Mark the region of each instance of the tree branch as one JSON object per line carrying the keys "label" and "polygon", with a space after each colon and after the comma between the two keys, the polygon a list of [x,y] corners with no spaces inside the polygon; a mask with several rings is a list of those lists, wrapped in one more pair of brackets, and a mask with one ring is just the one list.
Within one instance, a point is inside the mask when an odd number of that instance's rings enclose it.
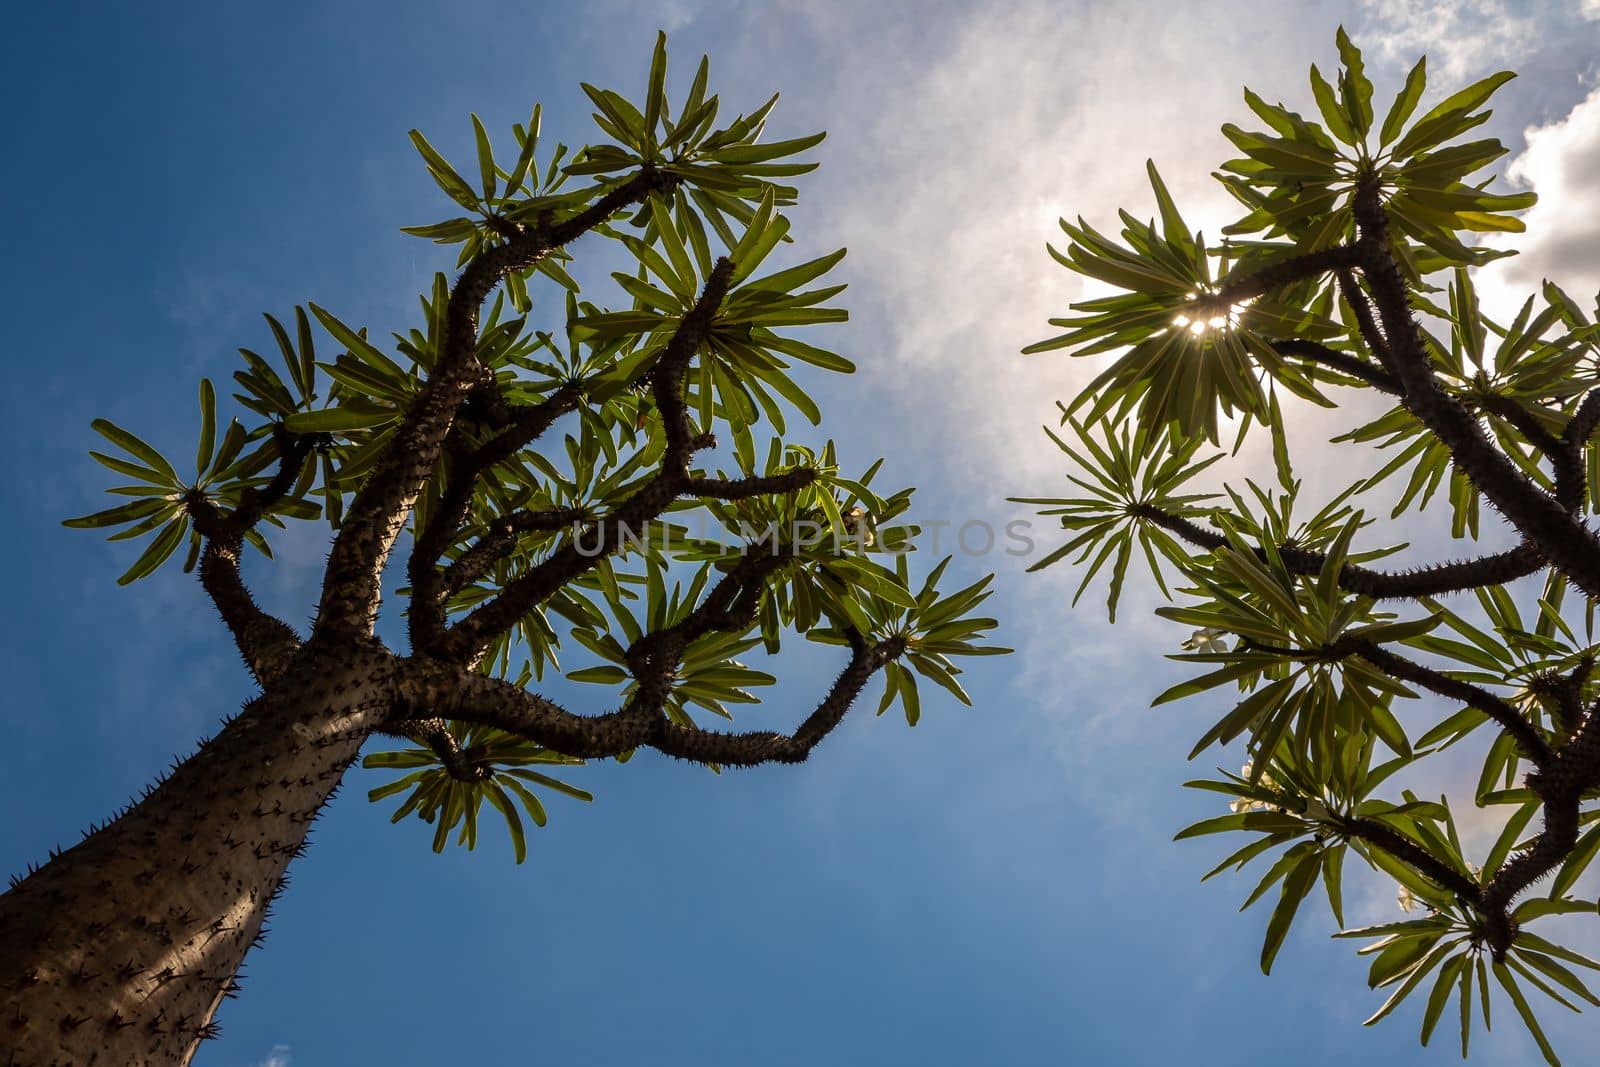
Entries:
{"label": "tree branch", "polygon": [[1562,448],[1560,440],[1540,423],[1535,414],[1514,398],[1498,395],[1479,398],[1478,402],[1485,412],[1495,415],[1508,422],[1526,438],[1529,443],[1554,461],[1558,462]]}
{"label": "tree branch", "polygon": [[819,705],[791,736],[772,732],[722,733],[677,726],[658,715],[642,715],[633,706],[593,717],[574,714],[545,698],[503,680],[434,660],[414,659],[405,662],[398,688],[405,705],[432,707],[443,717],[494,726],[554,751],[581,758],[609,758],[643,746],[680,758],[729,766],[801,762],[840,722],[873,673],[905,652],[905,640],[898,636],[871,645],[852,631],[853,656]]}
{"label": "tree branch", "polygon": [[794,492],[816,481],[816,471],[809,468],[799,468],[774,475],[728,479],[704,477],[692,477],[687,479],[682,490],[683,494],[723,500],[735,500],[761,495]]}
{"label": "tree branch", "polygon": [[580,536],[507,585],[498,596],[480,606],[448,630],[435,644],[439,657],[467,663],[538,604],[618,549],[626,537],[637,534],[644,524],[660,515],[683,491],[689,479],[688,462],[699,440],[691,432],[682,394],[685,369],[705,339],[731,283],[733,262],[722,258],[713,269],[695,306],[686,314],[649,373],[655,405],[663,420],[666,446],[659,471],[610,514],[590,524]]}
{"label": "tree branch", "polygon": [[1328,367],[1339,372],[1358,379],[1386,393],[1398,396],[1403,392],[1397,380],[1387,372],[1358,357],[1309,340],[1301,339],[1288,339],[1272,342],[1272,346],[1280,355],[1305,359]]}
{"label": "tree branch", "polygon": [[1360,230],[1363,272],[1377,304],[1384,332],[1392,351],[1393,371],[1405,388],[1404,405],[1449,448],[1456,465],[1543,555],[1591,597],[1600,597],[1600,539],[1553,498],[1538,488],[1489,442],[1475,418],[1459,401],[1444,392],[1434,374],[1422,334],[1411,309],[1408,287],[1389,247],[1387,221],[1376,184],[1368,184],[1359,189],[1353,205]]}
{"label": "tree branch", "polygon": [[[1434,565],[1403,572],[1382,572],[1346,562],[1340,570],[1338,585],[1349,592],[1378,599],[1432,597],[1505,583],[1535,573],[1545,564],[1535,547],[1524,542],[1510,549],[1470,560]],[[1212,552],[1229,545],[1225,536],[1153,505],[1138,504],[1129,509],[1129,514],[1151,522],[1201,548]],[[1278,553],[1292,573],[1309,576],[1319,575],[1326,559],[1323,553],[1280,545]],[[1257,559],[1266,559],[1264,551],[1257,548]]]}
{"label": "tree branch", "polygon": [[217,608],[253,676],[264,687],[281,675],[289,657],[302,645],[298,633],[286,623],[260,608],[242,577],[240,563],[245,534],[255,527],[267,510],[291,490],[313,448],[310,436],[291,434],[279,424],[272,425],[279,450],[279,469],[265,486],[248,488],[242,493],[238,507],[225,513],[199,489],[191,490],[183,503],[197,532],[206,540],[198,566],[201,583]]}
{"label": "tree branch", "polygon": [[1434,855],[1409,837],[1380,820],[1364,817],[1351,817],[1337,820],[1335,824],[1341,833],[1375,846],[1411,867],[1442,888],[1449,890],[1469,903],[1477,904],[1481,892],[1480,886],[1468,873],[1457,869]]}
{"label": "tree branch", "polygon": [[1204,307],[1221,312],[1234,305],[1256,298],[1282,286],[1355,266],[1359,261],[1359,248],[1353,245],[1341,245],[1330,248],[1283,258],[1248,274],[1227,278],[1215,293],[1201,296],[1198,300]]}
{"label": "tree branch", "polygon": [[1522,755],[1542,769],[1550,766],[1553,754],[1549,744],[1533,725],[1527,721],[1513,705],[1485,689],[1460,680],[1394,653],[1372,641],[1347,637],[1336,641],[1328,651],[1336,656],[1357,655],[1397,679],[1414,683],[1438,695],[1469,705],[1494,720],[1516,743]]}
{"label": "tree branch", "polygon": [[479,478],[488,470],[539,438],[560,416],[576,408],[582,389],[570,383],[514,418],[505,430],[475,449],[465,450],[461,444],[461,423],[452,426],[444,448],[447,458],[446,487],[438,504],[416,540],[406,566],[412,594],[408,630],[413,649],[427,651],[444,634],[445,603],[450,591],[437,563],[456,538],[469,513]]}
{"label": "tree branch", "polygon": [[1586,394],[1563,430],[1558,451],[1554,454],[1556,496],[1562,506],[1575,513],[1582,509],[1588,489],[1585,451],[1600,422],[1600,388]]}
{"label": "tree branch", "polygon": [[385,562],[423,485],[431,474],[459,408],[481,379],[476,353],[478,317],[482,301],[508,273],[529,268],[544,257],[609,219],[617,211],[671,185],[671,178],[647,168],[599,198],[585,210],[557,224],[536,226],[473,258],[457,280],[449,297],[438,363],[421,392],[355,498],[329,554],[315,632],[369,635],[376,619],[380,595],[380,579]]}
{"label": "tree branch", "polygon": [[1358,331],[1369,349],[1390,374],[1394,375],[1393,355],[1387,339],[1378,326],[1370,303],[1349,269],[1343,269],[1336,273],[1340,291],[1356,320]]}
{"label": "tree branch", "polygon": [[475,752],[461,749],[455,737],[450,731],[445,719],[436,717],[401,720],[388,724],[383,732],[412,741],[431,750],[453,779],[466,782],[480,782],[493,777],[493,768],[477,760]]}
{"label": "tree branch", "polygon": [[446,599],[480,577],[515,548],[519,536],[526,533],[555,531],[582,522],[588,513],[582,508],[560,508],[546,511],[519,511],[495,520],[478,540],[443,570],[440,580],[440,596]]}
{"label": "tree branch", "polygon": [[1600,389],[1593,389],[1586,394],[1568,423],[1563,435],[1563,439],[1568,445],[1582,449],[1600,426]]}

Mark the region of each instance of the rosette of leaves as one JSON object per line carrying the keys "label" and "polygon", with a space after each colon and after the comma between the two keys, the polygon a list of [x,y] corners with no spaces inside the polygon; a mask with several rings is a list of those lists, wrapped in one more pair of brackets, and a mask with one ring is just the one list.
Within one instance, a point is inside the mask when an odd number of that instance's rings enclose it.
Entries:
{"label": "rosette of leaves", "polygon": [[[107,538],[115,542],[150,535],[150,540],[131,566],[117,580],[123,586],[156,572],[187,540],[188,548],[182,570],[192,571],[201,552],[202,538],[192,525],[191,511],[202,504],[238,508],[245,493],[265,483],[260,473],[278,458],[274,438],[246,453],[251,436],[236,418],[218,436],[215,389],[209,379],[202,379],[199,390],[200,430],[193,478],[184,478],[158,450],[134,434],[105,419],[94,420],[91,427],[124,454],[120,456],[91,450],[90,454],[99,464],[132,481],[105,490],[113,496],[129,498],[126,503],[63,522],[66,527],[84,529],[123,527]],[[298,492],[275,501],[262,517],[265,521],[282,529],[284,518],[316,518],[318,506],[302,499]],[[244,540],[270,558],[272,549],[257,528],[244,532]]]}
{"label": "rosette of leaves", "polygon": [[1136,543],[1164,594],[1168,593],[1160,560],[1181,568],[1187,565],[1187,553],[1166,530],[1147,520],[1153,508],[1182,521],[1206,516],[1211,510],[1205,503],[1219,494],[1179,492],[1187,483],[1223,457],[1222,452],[1197,460],[1203,441],[1198,436],[1173,449],[1165,439],[1166,428],[1131,419],[1115,431],[1103,423],[1096,433],[1059,403],[1062,424],[1071,430],[1070,439],[1044,427],[1051,441],[1076,464],[1081,474],[1068,474],[1068,480],[1088,495],[1068,498],[1014,497],[1013,502],[1041,506],[1040,515],[1054,517],[1073,537],[1029,566],[1029,572],[1043,569],[1077,552],[1074,565],[1088,564],[1071,602],[1075,605],[1104,564],[1112,560],[1107,606],[1113,623],[1128,567]]}
{"label": "rosette of leaves", "polygon": [[[615,625],[593,629],[573,629],[572,638],[604,662],[567,673],[569,680],[594,684],[621,685],[624,706],[640,684],[629,669],[628,650],[648,633],[665,630],[684,621],[700,601],[716,574],[714,566],[702,564],[687,583],[675,582],[667,589],[665,567],[653,559],[646,565],[643,597],[608,602]],[[677,668],[673,671],[664,710],[674,724],[694,726],[691,709],[697,708],[728,720],[733,717],[727,705],[759,703],[751,689],[773,685],[776,677],[741,663],[737,658],[760,644],[760,638],[733,632],[717,632],[690,641]]]}
{"label": "rosette of leaves", "polygon": [[[936,587],[952,557],[946,557],[930,572],[909,606],[869,593],[861,601],[863,619],[834,620],[834,624],[808,631],[807,638],[831,646],[851,643],[845,624],[877,640],[895,639],[905,643],[906,655],[885,667],[885,688],[877,708],[880,716],[898,701],[908,724],[915,727],[921,716],[921,700],[917,678],[925,678],[954,696],[963,704],[971,707],[972,701],[956,679],[962,672],[955,658],[1009,654],[1012,649],[978,643],[999,623],[994,619],[973,614],[991,594],[992,574],[943,597]],[[894,572],[902,588],[909,588],[909,573],[904,553],[895,558]],[[862,620],[869,624],[867,629],[858,629]]]}
{"label": "rosette of leaves", "polygon": [[[647,168],[677,180],[671,206],[677,223],[687,231],[686,239],[701,249],[717,236],[731,248],[738,228],[750,226],[752,205],[770,195],[779,206],[795,202],[796,189],[772,180],[797,176],[813,170],[817,164],[788,159],[821,143],[823,134],[766,143],[759,143],[767,119],[778,98],[775,94],[749,115],[741,114],[725,125],[717,126],[721,103],[716,95],[708,95],[709,63],[702,58],[682,105],[674,112],[665,89],[667,59],[664,34],[658,37],[642,109],[617,93],[584,84],[584,90],[596,108],[594,120],[613,142],[586,147],[566,170],[571,175],[598,176],[602,185],[620,180],[613,176]],[[650,208],[640,209],[633,222],[648,229],[655,225]]]}
{"label": "rosette of leaves", "polygon": [[1065,332],[1023,349],[1028,354],[1067,349],[1077,356],[1122,352],[1068,407],[1070,413],[1086,407],[1085,422],[1131,417],[1155,427],[1175,423],[1184,437],[1201,436],[1216,444],[1220,416],[1267,417],[1268,401],[1260,379],[1263,370],[1298,396],[1324,403],[1311,377],[1282,359],[1269,339],[1278,336],[1327,336],[1334,331],[1323,310],[1301,308],[1291,294],[1250,294],[1248,301],[1230,302],[1213,269],[1212,259],[1227,252],[1208,248],[1203,235],[1188,228],[1152,161],[1146,169],[1160,212],[1160,227],[1122,211],[1121,244],[1083,221],[1059,223],[1070,240],[1064,252],[1047,245],[1052,258],[1073,272],[1123,291],[1072,304],[1073,315],[1049,320]]}
{"label": "rosette of leaves", "polygon": [[[855,367],[841,356],[775,332],[779,328],[839,323],[847,319],[845,310],[820,305],[843,291],[844,285],[802,289],[841,261],[844,250],[757,278],[749,276],[787,235],[789,222],[774,210],[775,199],[769,191],[750,218],[747,229],[728,253],[735,264],[731,291],[719,307],[689,382],[688,406],[706,430],[716,417],[725,420],[736,434],[746,432],[762,415],[779,434],[786,428],[779,398],[801,412],[813,425],[820,421],[820,410],[791,377],[787,357],[831,371],[850,373]],[[663,205],[651,201],[659,247],[625,234],[620,239],[640,263],[637,276],[617,271],[612,277],[636,301],[633,310],[593,313],[576,320],[574,337],[600,346],[626,338],[630,346],[608,376],[609,388],[599,391],[603,398],[648,374],[714,268],[709,249],[684,241]]]}
{"label": "rosette of leaves", "polygon": [[918,527],[892,523],[909,509],[913,493],[908,489],[880,497],[870,486],[883,461],[875,461],[860,478],[840,476],[833,442],[827,442],[819,453],[772,438],[763,464],[757,464],[749,438],[737,437],[734,451],[738,478],[771,477],[802,469],[814,472],[812,482],[796,492],[752,495],[730,500],[705,502],[704,514],[720,528],[716,537],[698,528],[682,538],[682,557],[731,567],[750,549],[770,552],[786,561],[758,615],[762,639],[769,653],[777,651],[784,628],[807,632],[825,619],[844,618],[865,634],[873,628],[864,600],[871,595],[908,608],[914,605],[914,597],[896,572],[879,561],[884,554],[910,552]]}
{"label": "rosette of leaves", "polygon": [[[1390,990],[1382,1006],[1365,1023],[1371,1025],[1386,1017],[1411,994],[1427,989],[1421,1020],[1421,1041],[1426,1046],[1454,1001],[1463,1058],[1467,1055],[1475,1012],[1486,1031],[1492,1026],[1490,977],[1502,989],[1550,1064],[1560,1062],[1528,1001],[1523,985],[1530,985],[1573,1012],[1579,1010],[1574,1000],[1600,1005],[1574,967],[1600,971],[1600,963],[1523,928],[1502,961],[1495,961],[1485,949],[1472,913],[1454,904],[1430,901],[1428,916],[1343,931],[1334,936],[1349,938],[1377,938],[1359,951],[1374,958],[1367,975],[1370,988]],[[1537,896],[1518,906],[1514,914],[1519,926],[1548,915],[1591,910],[1587,905],[1569,906]]]}
{"label": "rosette of leaves", "polygon": [[[485,544],[487,539],[504,539],[507,548],[483,572],[450,580],[449,615],[463,615],[502,592],[504,588],[564,547],[584,545],[584,524],[624,499],[659,456],[659,445],[628,450],[617,439],[632,439],[632,417],[602,423],[605,413],[580,422],[578,435],[565,435],[559,452],[523,451],[487,472],[473,501],[460,544],[450,549],[451,567],[472,567],[471,545]],[[494,642],[480,666],[487,672],[505,674],[515,653],[525,655],[534,679],[542,679],[547,665],[559,666],[560,623],[590,629],[606,627],[606,604],[617,610],[644,579],[628,573],[616,558],[598,558],[591,571],[558,590]],[[670,534],[670,524],[658,523],[636,532],[632,548],[654,552]],[[538,522],[521,522],[529,516],[544,518]]]}
{"label": "rosette of leaves", "polygon": [[1262,973],[1268,973],[1300,907],[1321,879],[1334,920],[1343,927],[1343,864],[1350,847],[1368,859],[1361,840],[1351,838],[1345,828],[1356,818],[1383,825],[1395,833],[1415,836],[1415,823],[1430,805],[1417,801],[1395,806],[1371,797],[1371,791],[1407,761],[1397,757],[1373,768],[1374,734],[1346,733],[1329,769],[1304,763],[1292,749],[1281,750],[1268,759],[1255,759],[1238,775],[1218,770],[1223,778],[1191,781],[1186,786],[1231,797],[1231,813],[1202,820],[1177,833],[1176,841],[1240,830],[1258,835],[1217,864],[1201,880],[1207,880],[1227,870],[1238,872],[1263,856],[1273,860],[1240,908],[1244,911],[1278,887],[1278,896],[1267,928],[1260,958]]}
{"label": "rosette of leaves", "polygon": [[1479,265],[1508,252],[1463,244],[1458,233],[1523,232],[1523,223],[1511,213],[1532,206],[1535,194],[1487,192],[1488,178],[1475,175],[1505,154],[1504,145],[1492,138],[1457,144],[1449,143],[1488,120],[1490,112],[1482,108],[1494,91],[1515,75],[1500,71],[1446,98],[1418,118],[1415,114],[1426,87],[1426,59],[1418,61],[1379,124],[1373,108],[1374,87],[1366,74],[1362,55],[1341,28],[1336,36],[1341,66],[1331,84],[1313,64],[1309,78],[1321,124],[1245,91],[1246,103],[1269,130],[1249,132],[1229,123],[1221,130],[1245,156],[1225,163],[1217,178],[1250,212],[1223,232],[1228,235],[1261,234],[1262,238],[1248,246],[1247,264],[1257,255],[1316,251],[1345,242],[1355,234],[1352,202],[1357,186],[1376,179],[1394,232],[1405,239],[1403,261],[1416,279],[1448,265]]}
{"label": "rosette of leaves", "polygon": [[541,766],[577,766],[585,761],[549,751],[512,734],[475,724],[452,721],[441,724],[464,764],[477,769],[481,777],[468,781],[447,772],[432,746],[369,754],[363,761],[364,768],[407,771],[403,776],[369,791],[368,800],[375,802],[405,793],[405,797],[390,819],[394,824],[411,815],[435,826],[432,849],[441,853],[448,844],[451,831],[460,826],[455,843],[473,850],[478,840],[479,816],[486,802],[505,820],[518,865],[526,860],[526,833],[519,806],[538,827],[546,826],[547,814],[539,795],[529,787],[534,786],[584,801],[592,801],[592,794],[533,768]]}
{"label": "rosette of leaves", "polygon": [[[1535,606],[1536,616],[1530,629],[1512,596],[1500,585],[1474,591],[1474,599],[1482,615],[1477,623],[1439,600],[1428,604],[1442,624],[1441,630],[1409,639],[1409,646],[1448,661],[1451,676],[1500,693],[1550,744],[1556,744],[1572,730],[1576,710],[1600,695],[1600,688],[1581,666],[1593,662],[1600,648],[1595,639],[1592,608],[1586,610],[1580,633],[1562,614],[1568,583],[1560,574],[1549,575]],[[1511,788],[1525,759],[1509,735],[1500,734],[1490,741],[1474,793],[1480,805],[1494,800],[1535,805],[1536,799],[1529,790]],[[1444,719],[1418,739],[1418,747],[1439,751],[1458,743],[1493,721],[1479,709],[1466,706]],[[1572,882],[1584,867],[1576,864],[1568,877],[1558,874],[1557,885]],[[1584,680],[1575,686],[1570,680],[1576,676]],[[1530,807],[1522,822],[1535,812]]]}
{"label": "rosette of leaves", "polygon": [[[1519,931],[1513,944],[1498,961],[1487,948],[1489,934],[1481,913],[1382,850],[1364,849],[1367,859],[1395,878],[1412,901],[1429,913],[1426,917],[1341,931],[1335,937],[1373,939],[1358,952],[1373,957],[1367,980],[1371,988],[1390,990],[1385,1002],[1364,1023],[1374,1025],[1422,987],[1428,990],[1421,1017],[1421,1042],[1427,1045],[1452,999],[1456,1001],[1462,1056],[1467,1054],[1474,1010],[1480,1012],[1485,1030],[1492,1024],[1489,978],[1492,974],[1550,1063],[1560,1063],[1529,1003],[1523,985],[1531,986],[1570,1010],[1578,1011],[1576,1000],[1600,1004],[1571,966],[1600,970],[1600,963],[1552,942],[1529,928],[1531,923],[1552,916],[1593,912],[1593,905],[1563,896],[1563,886],[1549,896],[1531,897],[1515,907],[1510,914]],[[1438,803],[1420,803],[1407,792],[1408,839],[1444,861],[1469,870],[1477,882],[1487,884],[1518,847],[1527,819],[1510,819],[1489,850],[1481,867],[1466,862],[1453,816],[1443,798]]]}

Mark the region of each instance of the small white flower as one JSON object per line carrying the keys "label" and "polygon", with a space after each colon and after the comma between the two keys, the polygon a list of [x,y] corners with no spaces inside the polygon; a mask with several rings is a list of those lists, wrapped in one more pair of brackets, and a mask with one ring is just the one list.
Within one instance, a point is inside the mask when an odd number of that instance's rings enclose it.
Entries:
{"label": "small white flower", "polygon": [[[1240,796],[1231,801],[1229,805],[1231,812],[1236,813],[1269,810],[1280,810],[1277,806],[1265,801]],[[1257,783],[1263,787],[1270,789],[1275,788],[1276,784],[1269,774],[1263,773]],[[1250,779],[1253,767],[1253,761],[1247,760],[1243,765],[1240,772],[1240,777]]]}
{"label": "small white flower", "polygon": [[1397,900],[1400,910],[1405,913],[1411,913],[1416,909],[1418,902],[1410,887],[1400,883],[1398,890]]}
{"label": "small white flower", "polygon": [[1195,631],[1181,646],[1186,650],[1207,653],[1219,653],[1228,651],[1226,640],[1229,634],[1225,631],[1208,627]]}

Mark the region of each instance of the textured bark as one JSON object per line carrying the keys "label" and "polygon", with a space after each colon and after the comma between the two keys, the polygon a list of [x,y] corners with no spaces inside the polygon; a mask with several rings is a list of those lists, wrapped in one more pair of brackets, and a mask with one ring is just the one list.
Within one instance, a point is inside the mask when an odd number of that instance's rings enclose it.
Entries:
{"label": "textured bark", "polygon": [[188,1064],[201,1040],[215,1032],[211,1019],[255,941],[289,863],[301,851],[311,823],[332,794],[363,742],[392,706],[393,659],[376,641],[303,648],[280,678],[141,801],[0,897],[0,985],[5,1005],[0,1040],[13,1065]]}

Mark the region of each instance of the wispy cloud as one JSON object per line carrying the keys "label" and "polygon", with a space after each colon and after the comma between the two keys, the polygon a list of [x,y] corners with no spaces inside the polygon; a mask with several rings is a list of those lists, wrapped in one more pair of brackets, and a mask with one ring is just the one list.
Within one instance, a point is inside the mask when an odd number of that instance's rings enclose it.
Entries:
{"label": "wispy cloud", "polygon": [[1437,85],[1462,80],[1486,66],[1514,62],[1535,49],[1546,30],[1551,13],[1547,4],[1522,0],[1363,0],[1362,6],[1379,31],[1376,43],[1388,58],[1413,63],[1418,53],[1426,53]]}
{"label": "wispy cloud", "polygon": [[[1082,283],[1046,258],[1044,244],[1061,236],[1055,220],[1083,213],[1099,224],[1114,224],[1116,206],[1149,209],[1151,197],[1141,189],[1145,157],[1155,157],[1191,216],[1214,235],[1227,210],[1226,196],[1207,175],[1228,150],[1216,127],[1240,111],[1238,72],[1210,61],[1229,50],[1232,29],[1194,10],[1065,11],[1058,4],[1030,3],[969,8],[916,59],[840,57],[835,91],[841,112],[858,116],[842,143],[864,147],[831,164],[825,178],[848,206],[834,214],[839,240],[849,242],[857,306],[889,335],[888,350],[863,360],[867,394],[889,389],[920,419],[894,427],[905,448],[949,449],[956,439],[964,459],[953,472],[992,487],[998,469],[1017,490],[1060,466],[1036,427],[1055,418],[1053,399],[1072,396],[1093,373],[1085,364],[1060,354],[1024,359],[1018,349],[1049,334],[1048,320],[1084,294]],[[1241,14],[1264,36],[1251,80],[1274,85],[1303,82],[1304,57],[1325,44],[1323,29],[1294,17],[1284,5]],[[847,14],[833,9],[829,37],[863,40]],[[1126,48],[1136,40],[1141,60],[1130,65]]]}
{"label": "wispy cloud", "polygon": [[290,1046],[285,1044],[278,1044],[273,1046],[268,1055],[259,1062],[258,1067],[291,1067]]}

